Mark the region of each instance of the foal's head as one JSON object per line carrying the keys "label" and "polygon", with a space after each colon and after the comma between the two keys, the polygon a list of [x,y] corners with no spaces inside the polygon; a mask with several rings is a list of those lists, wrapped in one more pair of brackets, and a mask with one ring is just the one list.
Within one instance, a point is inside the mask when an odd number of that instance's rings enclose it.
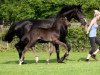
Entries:
{"label": "foal's head", "polygon": [[59,22],[62,26],[66,27],[70,26],[70,22],[68,21],[66,17],[61,17]]}

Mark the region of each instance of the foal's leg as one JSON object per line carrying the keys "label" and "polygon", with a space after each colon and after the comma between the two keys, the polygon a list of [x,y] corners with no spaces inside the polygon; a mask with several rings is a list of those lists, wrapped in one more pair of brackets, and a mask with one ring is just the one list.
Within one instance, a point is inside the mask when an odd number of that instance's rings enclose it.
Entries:
{"label": "foal's leg", "polygon": [[49,45],[49,56],[47,60],[48,65],[49,64],[51,55],[52,55],[54,48],[53,50],[53,46],[50,42]]}
{"label": "foal's leg", "polygon": [[23,60],[26,50],[28,50],[30,48],[32,47],[30,46],[34,46],[37,40],[35,38],[30,41],[29,42],[26,46],[22,52],[22,54],[19,64],[20,66],[23,62]]}
{"label": "foal's leg", "polygon": [[54,41],[54,43],[61,45],[64,47],[65,47],[66,51],[64,55],[64,56],[61,61],[63,61],[69,54],[67,49],[68,49],[66,44],[58,40]]}
{"label": "foal's leg", "polygon": [[36,63],[38,63],[38,59],[39,60],[37,52],[35,46],[31,48],[35,55],[35,59]]}

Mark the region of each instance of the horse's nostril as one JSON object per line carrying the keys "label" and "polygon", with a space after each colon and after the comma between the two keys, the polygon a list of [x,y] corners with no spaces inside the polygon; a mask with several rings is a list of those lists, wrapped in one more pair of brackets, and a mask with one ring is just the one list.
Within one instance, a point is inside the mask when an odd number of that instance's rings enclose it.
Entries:
{"label": "horse's nostril", "polygon": [[84,27],[87,23],[85,22],[83,23]]}
{"label": "horse's nostril", "polygon": [[81,22],[81,25],[85,26],[87,23],[85,22]]}

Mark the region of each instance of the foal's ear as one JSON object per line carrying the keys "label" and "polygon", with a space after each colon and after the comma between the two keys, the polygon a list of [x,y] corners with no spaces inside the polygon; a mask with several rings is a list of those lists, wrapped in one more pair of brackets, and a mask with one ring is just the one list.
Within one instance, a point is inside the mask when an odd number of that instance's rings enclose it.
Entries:
{"label": "foal's ear", "polygon": [[67,20],[67,18],[65,17],[62,19]]}
{"label": "foal's ear", "polygon": [[82,5],[78,4],[80,5],[77,5],[78,8],[82,8]]}
{"label": "foal's ear", "polygon": [[67,20],[67,17],[64,18]]}

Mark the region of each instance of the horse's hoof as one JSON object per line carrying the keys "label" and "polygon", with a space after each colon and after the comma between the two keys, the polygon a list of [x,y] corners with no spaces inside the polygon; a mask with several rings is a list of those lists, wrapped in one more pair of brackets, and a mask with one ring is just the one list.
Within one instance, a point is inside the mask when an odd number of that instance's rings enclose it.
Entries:
{"label": "horse's hoof", "polygon": [[61,57],[61,61],[64,61],[64,57]]}
{"label": "horse's hoof", "polygon": [[22,64],[28,64],[26,62],[22,62]]}
{"label": "horse's hoof", "polygon": [[19,60],[19,65],[22,65],[23,61]]}
{"label": "horse's hoof", "polygon": [[70,54],[66,54],[65,56],[61,57],[61,61],[67,60],[67,56]]}
{"label": "horse's hoof", "polygon": [[38,61],[35,61],[36,64],[38,64]]}
{"label": "horse's hoof", "polygon": [[22,65],[21,61],[19,64],[20,65]]}
{"label": "horse's hoof", "polygon": [[48,61],[47,64],[50,64]]}
{"label": "horse's hoof", "polygon": [[21,65],[23,64],[18,64]]}
{"label": "horse's hoof", "polygon": [[46,61],[48,65],[50,62],[50,60],[48,59]]}
{"label": "horse's hoof", "polygon": [[37,64],[39,60],[39,59],[36,55],[35,60]]}
{"label": "horse's hoof", "polygon": [[56,61],[59,63],[65,63],[63,61],[59,60]]}
{"label": "horse's hoof", "polygon": [[38,64],[38,62],[35,63]]}

